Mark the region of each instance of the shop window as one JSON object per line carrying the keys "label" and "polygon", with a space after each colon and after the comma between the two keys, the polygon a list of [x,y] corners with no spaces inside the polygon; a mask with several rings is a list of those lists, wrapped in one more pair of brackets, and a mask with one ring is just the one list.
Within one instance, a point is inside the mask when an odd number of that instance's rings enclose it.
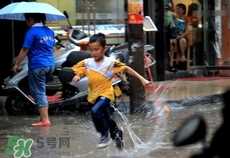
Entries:
{"label": "shop window", "polygon": [[[89,35],[91,35],[97,32],[101,32],[106,34],[108,38],[108,44],[116,44],[123,43],[125,39],[125,20],[126,16],[125,11],[125,1],[117,0],[70,0],[66,1],[60,0],[52,1],[54,0],[37,0],[37,1],[49,3],[53,5],[61,11],[66,10],[69,15],[69,19],[71,23],[74,27],[83,31]],[[67,21],[48,23],[48,25],[57,28],[63,27],[63,26],[67,25]]]}
{"label": "shop window", "polygon": [[167,62],[168,69],[176,69],[174,68],[189,69],[193,65],[197,64],[196,54],[197,49],[201,46],[202,38],[202,19],[201,15],[202,15],[201,11],[202,5],[198,0],[167,0],[165,3],[165,21],[164,21],[166,33],[167,47],[167,52],[168,52],[167,56],[168,58]]}

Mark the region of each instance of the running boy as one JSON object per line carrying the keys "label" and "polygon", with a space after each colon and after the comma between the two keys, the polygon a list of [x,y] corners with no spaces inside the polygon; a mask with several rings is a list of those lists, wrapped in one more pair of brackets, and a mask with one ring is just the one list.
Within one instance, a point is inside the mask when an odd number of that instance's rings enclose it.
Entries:
{"label": "running boy", "polygon": [[[114,92],[112,84],[112,78],[114,74],[122,72],[126,72],[131,75],[139,79],[144,86],[151,82],[144,78],[131,68],[120,62],[111,58],[105,56],[105,48],[106,44],[105,35],[101,33],[99,33],[92,36],[89,41],[89,46],[91,53],[92,58],[86,59],[73,66],[73,70],[75,74],[73,80],[78,81],[82,77],[87,75],[89,83],[88,88],[88,101],[93,105],[91,111],[92,118],[94,125],[96,129],[101,135],[99,143],[97,147],[102,148],[108,146],[110,143],[110,137],[112,138],[115,142],[117,147],[122,150],[123,144],[122,131],[118,127],[115,121],[111,119],[108,110],[110,107],[110,102],[114,100]],[[110,132],[110,136],[109,138],[109,134]]]}

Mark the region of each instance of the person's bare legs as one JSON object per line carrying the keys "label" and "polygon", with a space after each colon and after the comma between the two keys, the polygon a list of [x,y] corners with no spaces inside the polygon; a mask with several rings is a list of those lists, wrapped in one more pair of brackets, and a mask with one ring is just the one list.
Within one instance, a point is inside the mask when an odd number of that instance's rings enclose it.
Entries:
{"label": "person's bare legs", "polygon": [[181,61],[186,61],[185,54],[187,47],[187,40],[184,38],[180,38],[179,40],[179,44],[181,56]]}
{"label": "person's bare legs", "polygon": [[49,105],[47,96],[46,95],[46,82],[47,76],[52,74],[53,67],[48,67],[46,68],[38,68],[35,70],[29,71],[29,85],[31,93],[38,107],[38,110],[40,115],[40,119],[39,121],[32,124],[32,126],[50,126],[51,124],[49,120],[48,111],[48,105]]}
{"label": "person's bare legs", "polygon": [[48,107],[41,107],[43,108],[39,108],[39,110],[41,121],[49,121],[48,111]]}
{"label": "person's bare legs", "polygon": [[[170,59],[170,66],[173,67],[174,63],[174,62],[175,60],[176,62],[178,65],[178,59],[177,61],[178,58],[177,43],[176,39],[171,39],[170,42],[170,49],[169,53]],[[174,61],[174,59],[176,55],[176,60],[175,59]]]}
{"label": "person's bare legs", "polygon": [[40,109],[39,107],[40,121],[32,124],[32,126],[50,126],[51,124],[49,118],[48,111],[48,107],[41,107]]}

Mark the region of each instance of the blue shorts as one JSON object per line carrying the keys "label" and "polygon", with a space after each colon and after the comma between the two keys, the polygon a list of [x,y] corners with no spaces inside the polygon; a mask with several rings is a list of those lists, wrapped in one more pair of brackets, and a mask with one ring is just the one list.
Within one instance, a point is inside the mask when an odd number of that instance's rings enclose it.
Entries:
{"label": "blue shorts", "polygon": [[30,91],[30,92],[32,96],[35,101],[35,103],[40,107],[38,108],[44,107],[48,107],[48,102],[46,94],[46,83],[47,77],[51,76],[54,70],[54,66],[49,66],[51,67],[38,68],[33,70],[29,70],[28,73],[28,80]]}

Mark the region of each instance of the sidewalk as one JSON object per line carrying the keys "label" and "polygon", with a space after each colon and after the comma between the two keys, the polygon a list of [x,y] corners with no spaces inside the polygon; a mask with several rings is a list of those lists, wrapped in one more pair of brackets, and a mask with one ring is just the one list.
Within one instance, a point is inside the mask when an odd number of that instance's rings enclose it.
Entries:
{"label": "sidewalk", "polygon": [[188,98],[197,97],[203,97],[217,95],[221,94],[227,89],[225,88],[230,88],[230,78],[212,77],[196,77],[192,78],[189,78],[179,79],[172,81],[170,81],[160,82],[156,84],[162,86],[165,92],[159,91],[164,94],[165,98],[167,98],[167,100],[183,100]]}
{"label": "sidewalk", "polygon": [[190,106],[198,104],[203,104],[221,102],[222,96],[221,96],[226,90],[226,89],[230,88],[230,78],[228,77],[189,77],[191,78],[185,77],[187,78],[181,78],[176,80],[170,81],[159,82],[155,82],[156,87],[154,91],[148,94],[147,99],[154,102],[158,99],[164,100],[167,103],[174,106]]}
{"label": "sidewalk", "polygon": [[[209,104],[218,103],[222,102],[222,95],[228,87],[230,89],[230,78],[220,77],[193,77],[189,78],[187,77],[171,81],[155,82],[154,81],[155,87],[154,89],[147,93],[145,98],[147,102],[144,102],[144,106],[135,107],[134,111],[139,112],[151,110],[152,105],[158,104],[158,102],[162,103],[163,102],[173,107],[180,107],[196,105],[202,105]],[[120,110],[125,113],[128,113],[129,107],[130,98],[126,96],[122,96],[118,101],[119,109]]]}

